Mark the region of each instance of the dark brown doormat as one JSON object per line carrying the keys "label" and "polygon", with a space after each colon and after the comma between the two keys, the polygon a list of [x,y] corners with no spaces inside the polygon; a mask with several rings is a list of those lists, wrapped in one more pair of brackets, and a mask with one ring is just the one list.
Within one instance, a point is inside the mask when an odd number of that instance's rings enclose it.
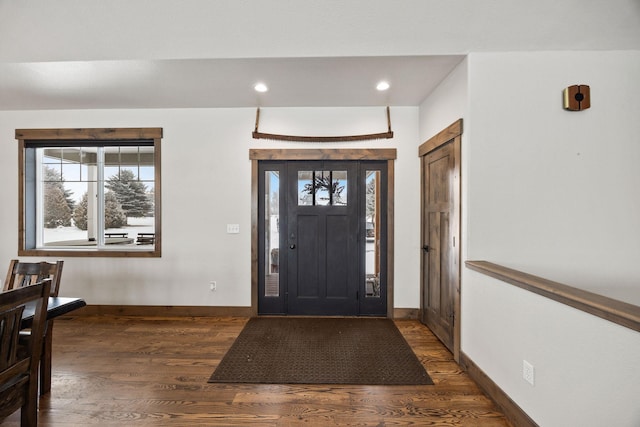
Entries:
{"label": "dark brown doormat", "polygon": [[209,382],[230,383],[317,384],[398,385],[433,385],[431,379],[393,322],[388,319],[350,318],[261,318],[250,319],[211,377]]}

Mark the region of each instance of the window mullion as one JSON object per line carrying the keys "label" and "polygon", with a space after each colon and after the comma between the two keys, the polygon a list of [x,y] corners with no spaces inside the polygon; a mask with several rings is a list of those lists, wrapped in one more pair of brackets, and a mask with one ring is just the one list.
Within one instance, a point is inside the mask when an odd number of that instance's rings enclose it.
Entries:
{"label": "window mullion", "polygon": [[333,178],[332,171],[328,171],[329,183],[328,191],[329,195],[329,205],[332,206],[334,205],[334,199],[333,201],[334,196],[333,191]]}
{"label": "window mullion", "polygon": [[[42,172],[43,162],[42,160],[43,150],[41,149],[36,150],[35,163],[36,161],[35,172],[36,200],[43,201],[44,197],[44,187],[42,177]],[[37,227],[36,228],[36,243],[37,247],[42,247],[44,243],[44,203],[42,202],[35,203],[36,210],[35,214]]]}
{"label": "window mullion", "polygon": [[316,194],[318,190],[316,179],[316,173],[315,169],[312,173],[312,206],[316,206]]}
{"label": "window mullion", "polygon": [[105,191],[104,184],[104,170],[105,158],[104,147],[99,147],[97,151],[97,182],[96,205],[97,209],[96,213],[97,219],[97,231],[96,229],[98,246],[101,247],[105,246],[105,219],[104,215],[105,211],[104,204],[104,195]]}

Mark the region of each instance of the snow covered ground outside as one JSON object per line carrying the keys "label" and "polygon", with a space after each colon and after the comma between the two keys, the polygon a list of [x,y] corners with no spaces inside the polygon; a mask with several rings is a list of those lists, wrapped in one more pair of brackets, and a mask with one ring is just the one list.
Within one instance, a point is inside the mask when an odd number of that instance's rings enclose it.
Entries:
{"label": "snow covered ground outside", "polygon": [[[128,233],[128,237],[135,240],[132,244],[134,244],[138,233],[151,233],[155,232],[154,225],[154,217],[132,218],[127,219],[128,225],[120,228],[113,228],[105,229],[105,233]],[[44,234],[43,239],[44,243],[72,241],[87,240],[87,230],[81,230],[74,226],[70,227],[60,227],[52,229],[44,229]]]}

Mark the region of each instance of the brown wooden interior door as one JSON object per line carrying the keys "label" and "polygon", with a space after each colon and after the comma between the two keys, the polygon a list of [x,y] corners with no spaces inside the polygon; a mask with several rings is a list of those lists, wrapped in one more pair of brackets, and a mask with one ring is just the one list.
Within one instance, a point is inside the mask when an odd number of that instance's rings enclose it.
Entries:
{"label": "brown wooden interior door", "polygon": [[456,167],[454,143],[451,141],[430,152],[422,157],[422,263],[422,284],[421,319],[452,352],[454,351],[454,336],[455,304],[457,288],[458,269],[457,250],[454,246],[455,227],[456,221],[454,184]]}

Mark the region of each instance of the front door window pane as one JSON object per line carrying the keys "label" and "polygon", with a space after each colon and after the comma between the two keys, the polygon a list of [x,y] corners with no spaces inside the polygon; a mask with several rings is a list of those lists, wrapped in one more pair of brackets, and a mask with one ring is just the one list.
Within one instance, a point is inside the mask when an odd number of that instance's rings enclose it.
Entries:
{"label": "front door window pane", "polygon": [[332,171],[332,175],[331,179],[332,185],[332,204],[336,206],[347,206],[347,171]]}
{"label": "front door window pane", "polygon": [[334,171],[319,170],[315,171],[298,171],[298,206],[347,206],[347,181],[348,183],[347,171]]}
{"label": "front door window pane", "polygon": [[326,206],[331,204],[330,186],[331,188],[331,175],[330,171],[315,171],[315,178],[314,185],[315,183],[316,201],[315,205]]}
{"label": "front door window pane", "polygon": [[314,198],[315,194],[314,187],[314,175],[313,171],[298,171],[298,206],[310,206],[314,205]]}

